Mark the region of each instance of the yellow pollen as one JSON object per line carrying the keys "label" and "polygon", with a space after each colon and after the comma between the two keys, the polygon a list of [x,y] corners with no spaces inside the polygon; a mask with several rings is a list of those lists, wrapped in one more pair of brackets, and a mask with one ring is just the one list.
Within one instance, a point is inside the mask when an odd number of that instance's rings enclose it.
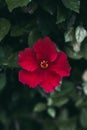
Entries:
{"label": "yellow pollen", "polygon": [[48,61],[43,60],[42,62],[41,60],[40,66],[43,70],[44,69],[48,68]]}

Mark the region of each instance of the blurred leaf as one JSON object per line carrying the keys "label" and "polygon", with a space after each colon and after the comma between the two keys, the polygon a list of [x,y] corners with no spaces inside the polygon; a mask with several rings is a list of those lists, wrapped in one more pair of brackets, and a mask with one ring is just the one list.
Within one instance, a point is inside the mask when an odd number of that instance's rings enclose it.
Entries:
{"label": "blurred leaf", "polygon": [[[62,116],[62,117],[62,118],[60,117],[59,117],[59,130],[76,130],[76,117],[71,118],[69,117],[68,116],[67,110],[65,109],[62,111],[62,115],[61,114],[59,115]],[[64,116],[65,116],[63,120],[63,117],[63,112],[65,115]],[[66,120],[65,118],[66,116]]]}
{"label": "blurred leaf", "polygon": [[34,107],[34,112],[41,112],[45,110],[46,109],[46,105],[43,103],[39,103],[35,105],[37,106]]}
{"label": "blurred leaf", "polygon": [[82,84],[83,88],[84,94],[87,95],[87,82],[85,82]]}
{"label": "blurred leaf", "polygon": [[62,109],[59,115],[58,119],[61,121],[67,121],[69,119],[68,114],[68,110],[66,109]]}
{"label": "blurred leaf", "polygon": [[15,37],[18,36],[16,37],[23,35],[25,32],[24,28],[19,26],[16,26],[16,25],[12,27],[11,32],[11,36]]}
{"label": "blurred leaf", "polygon": [[83,108],[81,112],[80,118],[80,122],[83,127],[87,128],[87,108]]}
{"label": "blurred leaf", "polygon": [[87,38],[84,44],[83,42],[83,45],[81,47],[81,51],[84,58],[85,59],[87,60]]}
{"label": "blurred leaf", "polygon": [[50,106],[54,103],[53,102],[52,98],[47,98],[47,105]]}
{"label": "blurred leaf", "polygon": [[28,3],[32,1],[33,0],[5,0],[8,6],[9,11],[10,11],[11,13],[14,8],[26,6]]}
{"label": "blurred leaf", "polygon": [[75,90],[74,87],[75,89],[75,84],[72,82],[65,80],[62,82],[61,89],[61,90],[58,94],[58,92],[51,93],[50,96],[52,99],[53,100],[56,102],[57,101],[58,103],[58,98],[61,103],[62,99],[64,99],[65,97],[65,101],[63,102],[67,102],[69,100],[67,98],[70,97],[71,93],[72,95]]}
{"label": "blurred leaf", "polygon": [[75,31],[75,35],[76,39],[79,44],[82,42],[84,42],[82,41],[86,38],[84,37],[87,37],[87,32],[83,27],[79,26],[78,26]]}
{"label": "blurred leaf", "polygon": [[81,107],[84,103],[84,102],[83,98],[80,98],[76,100],[75,103],[76,107]]}
{"label": "blurred leaf", "polygon": [[46,118],[45,120],[44,118],[42,130],[57,130],[56,126],[55,121],[51,120],[53,119]]}
{"label": "blurred leaf", "polygon": [[1,66],[14,67],[12,68],[17,67],[18,67],[17,60],[18,62],[18,53],[17,52],[13,53],[12,49],[7,46],[3,46],[5,47],[0,47],[0,64]]}
{"label": "blurred leaf", "polygon": [[59,128],[59,130],[76,130],[76,127],[74,123],[72,122],[73,123],[69,122],[68,122],[61,124],[61,126]]}
{"label": "blurred leaf", "polygon": [[74,83],[70,81],[65,80],[62,82],[61,91],[59,94],[62,96],[69,96],[67,94],[71,93],[71,91],[72,93],[75,87]]}
{"label": "blurred leaf", "polygon": [[60,107],[67,103],[69,100],[67,97],[60,97],[57,99],[56,97],[53,101],[53,105],[59,107]]}
{"label": "blurred leaf", "polygon": [[0,18],[0,41],[7,35],[10,29],[10,25],[11,26],[9,21],[8,20],[4,18]]}
{"label": "blurred leaf", "polygon": [[78,13],[79,13],[80,3],[80,1],[78,0],[62,0],[62,1],[65,6],[65,7]]}
{"label": "blurred leaf", "polygon": [[57,6],[57,19],[56,24],[58,24],[64,22],[66,19],[66,11],[65,11],[59,6]]}
{"label": "blurred leaf", "polygon": [[68,56],[69,57],[73,59],[77,59],[75,60],[80,59],[83,57],[81,50],[80,52],[76,52],[71,49],[70,47],[66,47],[65,50]]}
{"label": "blurred leaf", "polygon": [[5,57],[5,53],[3,47],[0,46],[0,63]]}
{"label": "blurred leaf", "polygon": [[5,73],[0,73],[0,90],[1,90],[5,87],[6,81],[6,77]]}
{"label": "blurred leaf", "polygon": [[74,28],[70,27],[72,28],[68,28],[70,29],[66,32],[65,32],[64,36],[65,38],[65,42],[70,42],[74,40],[75,38],[74,32]]}
{"label": "blurred leaf", "polygon": [[5,7],[5,2],[2,0],[0,0],[0,9],[4,7]]}
{"label": "blurred leaf", "polygon": [[60,86],[58,86],[54,89],[59,92],[61,91],[61,87],[62,81],[60,82]]}
{"label": "blurred leaf", "polygon": [[13,53],[13,55],[12,53],[4,63],[4,65],[5,65],[12,68],[13,66],[13,68],[18,67],[17,60],[18,62],[18,53]]}
{"label": "blurred leaf", "polygon": [[45,0],[41,2],[40,3],[41,7],[46,11],[52,15],[55,13],[57,4],[56,4],[55,0],[53,3],[53,0]]}
{"label": "blurred leaf", "polygon": [[56,112],[54,108],[49,108],[48,107],[47,112],[52,118],[55,118],[56,114]]}
{"label": "blurred leaf", "polygon": [[36,42],[40,37],[41,39],[41,33],[36,29],[32,29],[34,30],[31,30],[28,36],[28,43],[29,47],[32,47],[35,41]]}

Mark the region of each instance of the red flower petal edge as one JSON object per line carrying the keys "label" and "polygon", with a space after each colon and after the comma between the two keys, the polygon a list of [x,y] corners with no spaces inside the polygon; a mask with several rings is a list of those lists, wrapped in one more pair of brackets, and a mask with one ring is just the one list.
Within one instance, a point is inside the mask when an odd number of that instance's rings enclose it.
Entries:
{"label": "red flower petal edge", "polygon": [[57,51],[56,46],[56,44],[48,37],[43,38],[45,39],[40,39],[33,44],[35,45],[31,48],[26,48],[22,51],[19,53],[18,58],[18,64],[20,65],[21,69],[19,72],[19,81],[24,84],[28,85],[29,87],[34,88],[38,86],[39,86],[45,90],[47,92],[51,92],[55,90],[56,86],[60,86],[60,81],[61,81],[63,77],[71,75],[70,74],[70,72],[71,68],[68,62],[68,61],[67,57],[65,53],[60,51]]}

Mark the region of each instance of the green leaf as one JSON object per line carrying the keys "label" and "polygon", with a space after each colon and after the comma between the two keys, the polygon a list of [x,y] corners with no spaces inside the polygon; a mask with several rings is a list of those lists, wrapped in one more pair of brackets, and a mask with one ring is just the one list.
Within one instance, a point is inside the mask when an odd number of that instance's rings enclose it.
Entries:
{"label": "green leaf", "polygon": [[18,7],[22,7],[27,5],[28,3],[32,1],[33,0],[5,0],[7,4],[9,11],[12,12],[12,10]]}
{"label": "green leaf", "polygon": [[8,33],[10,29],[11,25],[9,21],[8,20],[4,18],[0,18],[0,41],[4,39],[4,38]]}
{"label": "green leaf", "polygon": [[32,47],[35,41],[36,42],[40,37],[41,39],[41,33],[36,29],[32,29],[34,30],[31,30],[28,36],[28,43],[29,47]]}
{"label": "green leaf", "polygon": [[46,109],[46,105],[43,103],[40,103],[36,104],[36,105],[34,109],[34,112],[41,112],[45,110]]}
{"label": "green leaf", "polygon": [[67,121],[69,119],[68,114],[68,110],[66,109],[62,109],[62,112],[61,110],[59,117],[57,118],[61,121]]}
{"label": "green leaf", "polygon": [[78,13],[79,13],[80,5],[80,1],[78,0],[62,0],[62,1],[65,6],[65,7]]}
{"label": "green leaf", "polygon": [[57,99],[55,98],[53,101],[53,105],[59,107],[60,107],[67,103],[69,100],[67,97],[61,97]]}
{"label": "green leaf", "polygon": [[64,10],[59,6],[57,6],[57,19],[56,24],[58,24],[64,22],[65,22],[66,18],[66,11]]}
{"label": "green leaf", "polygon": [[71,93],[72,95],[75,89],[74,88],[75,84],[72,82],[65,80],[62,82],[61,89],[61,90],[58,94],[58,92],[51,93],[50,96],[51,97],[54,102],[55,100],[55,103],[58,102],[59,99],[59,102],[63,101],[63,98],[65,98],[65,100],[64,102],[67,102],[69,100],[67,99],[66,98],[70,97]]}
{"label": "green leaf", "polygon": [[5,53],[3,47],[0,46],[0,63],[5,57]]}
{"label": "green leaf", "polygon": [[56,114],[56,113],[55,109],[51,108],[49,108],[48,107],[47,112],[52,118],[55,118]]}
{"label": "green leaf", "polygon": [[82,84],[83,88],[84,94],[87,95],[87,82],[85,82]]}
{"label": "green leaf", "polygon": [[18,62],[18,53],[17,52],[13,53],[12,49],[7,46],[3,46],[5,47],[0,47],[0,64],[1,66],[14,67],[12,68],[18,67],[17,60]]}
{"label": "green leaf", "polygon": [[50,106],[54,103],[53,102],[52,98],[47,98],[47,105]]}
{"label": "green leaf", "polygon": [[13,68],[16,68],[14,67],[18,68],[18,62],[17,64],[18,58],[18,53],[13,53],[9,56],[8,57],[5,61],[3,65]]}
{"label": "green leaf", "polygon": [[43,126],[42,130],[57,130],[55,123],[55,121],[54,121],[50,118],[46,118],[46,120],[45,118],[43,122]]}
{"label": "green leaf", "polygon": [[61,119],[59,119],[59,125],[58,123],[59,127],[59,130],[76,130],[76,118],[74,117],[69,119],[63,120],[63,117],[61,121]]}
{"label": "green leaf", "polygon": [[87,128],[87,109],[85,108],[83,108],[80,116],[80,121],[82,126],[86,128]]}
{"label": "green leaf", "polygon": [[56,5],[58,4],[54,1],[53,3],[53,0],[43,0],[45,1],[41,1],[40,4],[43,9],[52,15],[54,14],[56,10]]}
{"label": "green leaf", "polygon": [[81,51],[84,58],[85,59],[87,60],[87,38],[86,40],[82,46],[81,47]]}
{"label": "green leaf", "polygon": [[17,26],[16,25],[12,27],[11,31],[11,35],[12,37],[16,37],[17,35],[17,37],[23,35],[25,31],[23,27]]}
{"label": "green leaf", "polygon": [[68,28],[70,29],[66,32],[65,32],[64,36],[65,38],[65,42],[70,42],[74,40],[75,38],[74,32],[74,28],[70,27],[72,28]]}
{"label": "green leaf", "polygon": [[83,56],[81,51],[77,52],[73,51],[70,47],[66,47],[65,50],[68,56],[69,57],[73,59],[77,59],[75,60],[80,59],[83,57]]}
{"label": "green leaf", "polygon": [[86,29],[80,26],[79,25],[76,29],[75,34],[76,39],[79,44],[83,42],[83,40],[87,37],[87,33]]}
{"label": "green leaf", "polygon": [[74,123],[72,122],[73,123],[69,122],[68,122],[61,124],[61,126],[59,128],[59,130],[76,130],[76,127]]}
{"label": "green leaf", "polygon": [[6,81],[6,77],[5,73],[0,73],[0,90],[1,90],[5,87]]}

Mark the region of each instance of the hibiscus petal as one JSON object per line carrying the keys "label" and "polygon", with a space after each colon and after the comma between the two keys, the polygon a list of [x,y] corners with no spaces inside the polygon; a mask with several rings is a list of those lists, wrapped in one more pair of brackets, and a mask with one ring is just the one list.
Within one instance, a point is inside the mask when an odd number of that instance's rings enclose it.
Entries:
{"label": "hibiscus petal", "polygon": [[63,52],[58,52],[58,57],[55,62],[51,64],[50,70],[58,74],[63,77],[64,76],[69,76],[70,74],[71,67],[70,66],[68,62],[66,54]]}
{"label": "hibiscus petal", "polygon": [[28,71],[33,71],[37,69],[38,67],[36,60],[34,56],[34,51],[33,53],[32,49],[28,48],[27,47],[24,51],[20,52],[18,56],[19,58],[18,64],[24,69]]}
{"label": "hibiscus petal", "polygon": [[43,74],[42,78],[43,76],[42,80],[43,79],[40,84],[40,85],[46,92],[50,92],[54,91],[55,88],[60,85],[61,78],[58,74],[50,72],[47,72],[43,73]]}
{"label": "hibiscus petal", "polygon": [[49,37],[47,37],[43,39],[40,39],[35,43],[33,48],[36,54],[37,59],[41,60],[42,59],[49,59],[49,61],[53,62],[53,60],[54,62],[57,57],[56,43],[55,45],[54,41],[53,43]]}
{"label": "hibiscus petal", "polygon": [[19,73],[19,81],[24,84],[28,85],[29,87],[34,88],[40,83],[40,77],[38,73],[36,72],[28,72],[24,70],[20,70]]}

